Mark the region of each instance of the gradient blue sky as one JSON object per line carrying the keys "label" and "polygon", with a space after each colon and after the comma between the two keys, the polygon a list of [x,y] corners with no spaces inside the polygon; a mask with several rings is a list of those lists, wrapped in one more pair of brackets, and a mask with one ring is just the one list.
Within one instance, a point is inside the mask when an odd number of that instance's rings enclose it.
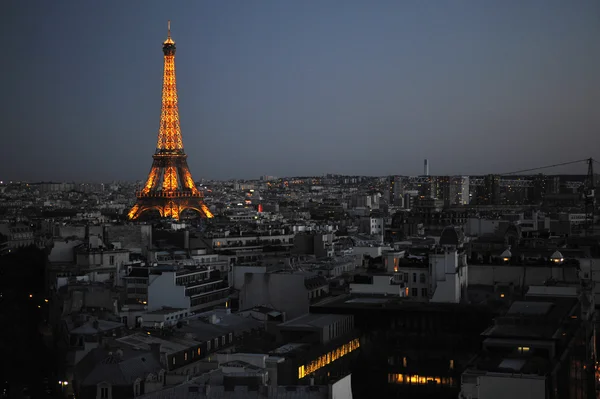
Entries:
{"label": "gradient blue sky", "polygon": [[[178,46],[176,61],[183,138],[193,178],[256,178],[264,174],[280,176],[332,173],[375,175],[422,173],[423,158],[429,158],[431,174],[478,174],[503,172],[590,157],[600,158],[600,2],[596,0],[442,0],[436,1],[362,0],[90,1],[17,1],[2,2],[3,88],[0,92],[3,144],[0,148],[0,179],[102,181],[144,179],[151,165],[159,122],[162,67],[161,43],[166,37],[167,20],[172,19],[172,35]],[[583,165],[554,173],[586,173]]]}

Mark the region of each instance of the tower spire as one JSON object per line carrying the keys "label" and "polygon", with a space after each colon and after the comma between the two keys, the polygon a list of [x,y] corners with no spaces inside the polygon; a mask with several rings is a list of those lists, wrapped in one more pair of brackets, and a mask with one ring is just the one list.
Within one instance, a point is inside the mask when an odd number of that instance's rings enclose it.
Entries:
{"label": "tower spire", "polygon": [[171,37],[171,22],[172,21],[168,20],[168,35],[167,39],[163,42],[164,45],[175,44],[175,43]]}

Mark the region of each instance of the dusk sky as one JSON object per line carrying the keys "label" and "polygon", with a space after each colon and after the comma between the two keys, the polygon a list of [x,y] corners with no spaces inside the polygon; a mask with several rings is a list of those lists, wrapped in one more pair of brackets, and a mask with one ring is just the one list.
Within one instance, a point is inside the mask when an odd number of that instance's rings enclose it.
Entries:
{"label": "dusk sky", "polygon": [[[419,175],[426,157],[433,175],[499,173],[591,157],[600,160],[600,2],[596,0],[442,0],[438,1],[364,0],[88,1],[17,1],[2,2],[3,87],[0,93],[3,143],[0,147],[0,180],[104,181],[144,179],[151,167],[160,116],[163,59],[161,45],[167,35],[167,20],[172,20],[172,36],[177,45],[176,63],[182,133],[191,172],[195,179],[257,178],[261,175],[287,176],[332,173],[370,175]],[[586,173],[586,165],[547,171],[547,173]]]}

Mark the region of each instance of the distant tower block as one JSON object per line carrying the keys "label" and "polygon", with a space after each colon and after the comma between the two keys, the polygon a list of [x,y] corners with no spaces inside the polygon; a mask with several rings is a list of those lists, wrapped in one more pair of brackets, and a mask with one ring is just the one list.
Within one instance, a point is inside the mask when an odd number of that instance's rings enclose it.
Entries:
{"label": "distant tower block", "polygon": [[175,43],[171,37],[169,20],[168,37],[163,43],[164,65],[162,100],[162,109],[156,150],[153,156],[152,166],[143,188],[136,193],[137,201],[128,214],[129,219],[136,219],[144,212],[150,210],[157,210],[162,218],[171,218],[179,220],[182,211],[189,209],[194,210],[204,218],[213,218],[212,214],[203,201],[203,194],[197,188],[187,165],[187,156],[184,151],[179,119],[178,102],[175,71]]}
{"label": "distant tower block", "polygon": [[428,159],[425,159],[424,162],[424,174],[425,176],[429,176],[429,166]]}

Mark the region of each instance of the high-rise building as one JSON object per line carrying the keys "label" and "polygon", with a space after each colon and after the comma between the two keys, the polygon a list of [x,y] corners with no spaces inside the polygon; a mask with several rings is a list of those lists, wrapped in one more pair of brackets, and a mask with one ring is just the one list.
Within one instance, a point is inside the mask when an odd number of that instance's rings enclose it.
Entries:
{"label": "high-rise building", "polygon": [[500,176],[491,174],[485,176],[484,179],[481,195],[479,199],[478,204],[485,205],[496,205],[500,204]]}
{"label": "high-rise building", "polygon": [[529,191],[529,198],[531,202],[537,203],[543,201],[544,197],[548,194],[556,194],[560,192],[560,176],[548,176],[540,174],[533,178],[533,185]]}
{"label": "high-rise building", "polygon": [[406,182],[404,177],[400,176],[390,176],[389,181],[389,187],[388,196],[389,194],[388,203],[391,205],[403,207],[404,193]]}
{"label": "high-rise building", "polygon": [[176,47],[170,33],[170,23],[169,21],[168,38],[163,42],[164,64],[161,117],[156,150],[154,154],[152,167],[143,188],[136,193],[137,201],[128,214],[129,219],[136,219],[143,213],[149,210],[157,210],[161,217],[179,219],[182,211],[188,209],[197,211],[202,217],[209,218],[214,217],[203,201],[203,195],[196,186],[187,165],[187,156],[184,151],[180,125],[175,69],[175,57]]}
{"label": "high-rise building", "polygon": [[445,207],[460,205],[467,205],[469,202],[469,176],[437,176],[430,178],[431,192],[431,197],[438,199],[443,201]]}

